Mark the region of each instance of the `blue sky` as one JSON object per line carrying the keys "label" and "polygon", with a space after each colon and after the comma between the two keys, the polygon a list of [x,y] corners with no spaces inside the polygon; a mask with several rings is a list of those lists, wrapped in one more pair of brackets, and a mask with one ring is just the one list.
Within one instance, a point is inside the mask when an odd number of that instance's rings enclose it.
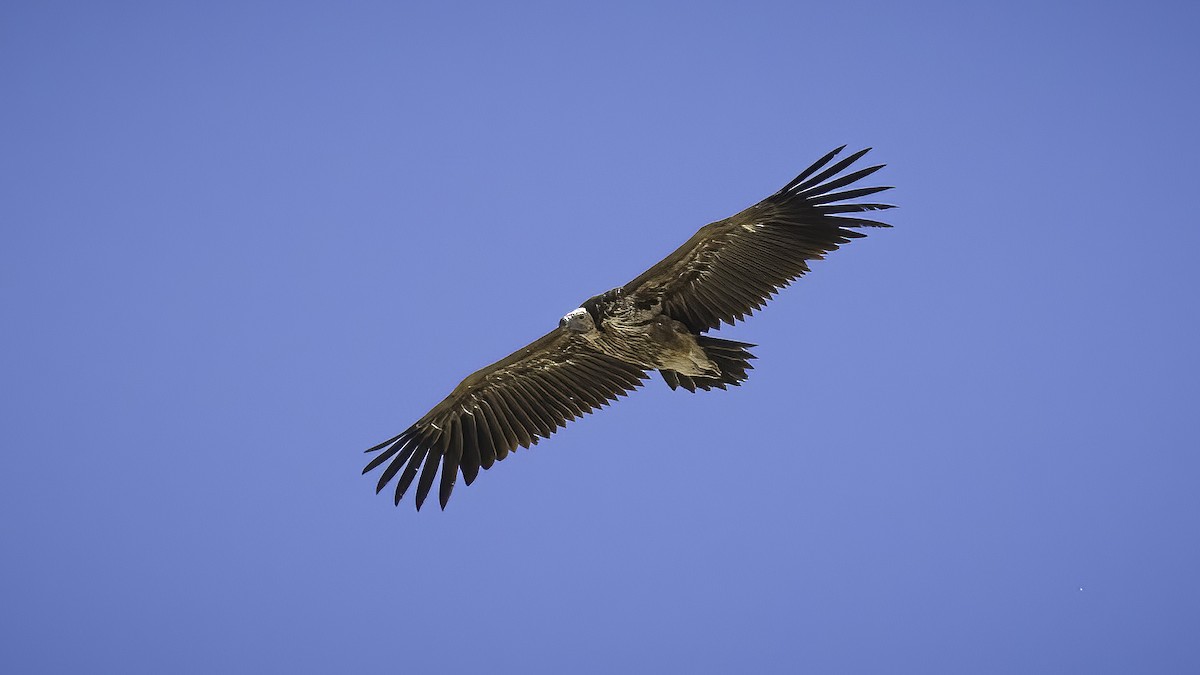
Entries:
{"label": "blue sky", "polygon": [[[1199,10],[1185,3],[767,4],[63,3],[7,3],[0,12],[0,186],[3,409],[1,662],[14,672],[748,672],[1196,672],[1200,608],[1200,447],[1195,190]],[[374,495],[361,450],[410,425],[467,374],[539,336],[588,296],[629,281],[703,226],[767,196],[827,149],[874,145],[897,225],[835,253],[758,315],[720,335],[761,345],[750,381],[732,392],[672,393],[659,380],[460,487],[445,513]]]}

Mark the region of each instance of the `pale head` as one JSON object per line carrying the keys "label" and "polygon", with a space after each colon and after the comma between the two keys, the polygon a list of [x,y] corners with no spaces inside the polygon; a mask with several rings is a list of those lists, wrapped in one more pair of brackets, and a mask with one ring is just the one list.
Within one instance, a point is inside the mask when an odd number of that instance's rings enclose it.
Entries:
{"label": "pale head", "polygon": [[570,312],[560,320],[560,327],[576,333],[585,333],[595,330],[595,324],[589,312],[581,307]]}

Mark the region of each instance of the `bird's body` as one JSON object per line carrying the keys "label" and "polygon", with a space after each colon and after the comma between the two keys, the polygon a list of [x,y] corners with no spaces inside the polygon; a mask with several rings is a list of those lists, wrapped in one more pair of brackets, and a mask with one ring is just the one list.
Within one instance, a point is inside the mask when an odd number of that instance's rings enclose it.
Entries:
{"label": "bird's body", "polygon": [[639,306],[633,297],[625,298],[620,287],[590,299],[563,319],[562,326],[578,335],[597,351],[648,370],[669,370],[692,376],[717,377],[721,370],[706,354],[696,338],[684,324],[663,313],[661,303]]}
{"label": "bird's body", "polygon": [[840,203],[889,188],[873,187],[834,192],[882,168],[875,166],[833,178],[868,151],[863,150],[825,168],[842,147],[821,158],[776,194],[732,217],[705,226],[676,251],[631,282],[591,298],[561,319],[557,328],[521,350],[470,375],[439,404],[402,433],[367,451],[380,453],[364,468],[364,473],[389,462],[376,486],[379,491],[400,473],[395,494],[396,504],[420,472],[415,505],[420,508],[441,468],[439,500],[444,509],[460,470],[467,484],[518,447],[530,447],[572,419],[608,403],[640,385],[656,369],[672,389],[723,389],[746,380],[752,345],[708,336],[704,332],[743,318],[788,283],[808,271],[808,262],[863,234],[854,228],[888,225],[849,214],[891,207],[881,203]]}

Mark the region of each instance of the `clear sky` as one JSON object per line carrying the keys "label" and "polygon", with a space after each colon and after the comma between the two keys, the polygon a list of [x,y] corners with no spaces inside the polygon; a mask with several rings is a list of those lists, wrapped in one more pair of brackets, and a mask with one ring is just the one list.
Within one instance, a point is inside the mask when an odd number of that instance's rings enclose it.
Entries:
{"label": "clear sky", "polygon": [[[1200,409],[1196,189],[1200,9],[1191,3],[476,3],[8,3],[0,11],[0,308],[2,312],[0,663],[6,672],[1055,673],[1200,672]],[[874,146],[895,224],[835,253],[756,316],[720,335],[761,345],[750,381],[729,392],[672,392],[659,380],[458,488],[446,512],[374,495],[362,450],[410,425],[467,374],[540,336],[585,298],[630,280],[703,226],[769,195],[827,149]]]}

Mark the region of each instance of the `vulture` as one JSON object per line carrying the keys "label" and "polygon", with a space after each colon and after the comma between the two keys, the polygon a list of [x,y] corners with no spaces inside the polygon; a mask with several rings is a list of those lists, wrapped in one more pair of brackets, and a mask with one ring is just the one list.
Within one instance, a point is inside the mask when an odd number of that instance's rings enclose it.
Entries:
{"label": "vulture", "polygon": [[733,216],[704,226],[680,247],[634,280],[595,296],[561,318],[556,328],[527,346],[465,378],[446,398],[403,432],[365,451],[376,454],[363,469],[364,474],[384,465],[376,487],[378,493],[397,477],[394,493],[396,505],[416,480],[415,505],[419,511],[440,473],[438,500],[444,510],[460,472],[464,483],[470,485],[479,474],[521,447],[528,448],[574,419],[610,403],[641,385],[656,370],[671,389],[683,388],[690,392],[741,384],[747,378],[754,345],[710,336],[707,332],[742,319],[808,270],[810,262],[863,235],[861,227],[890,227],[886,223],[861,217],[861,213],[892,208],[890,204],[856,201],[890,187],[849,187],[882,168],[881,164],[844,173],[871,148],[835,160],[844,145],[824,155],[776,193]]}

